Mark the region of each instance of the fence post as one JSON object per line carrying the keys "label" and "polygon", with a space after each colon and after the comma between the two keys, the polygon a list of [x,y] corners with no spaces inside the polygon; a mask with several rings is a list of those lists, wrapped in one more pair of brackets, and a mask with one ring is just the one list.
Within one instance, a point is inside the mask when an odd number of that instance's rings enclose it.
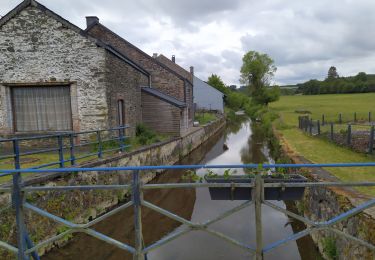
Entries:
{"label": "fence post", "polygon": [[347,133],[347,145],[350,146],[351,144],[351,124],[348,124]]}
{"label": "fence post", "polygon": [[134,216],[135,238],[135,252],[133,258],[135,260],[144,260],[144,254],[142,253],[143,247],[142,227],[141,214],[141,208],[143,196],[141,185],[141,182],[138,169],[137,170],[133,172],[132,194],[132,199],[134,206]]}
{"label": "fence post", "polygon": [[333,140],[333,124],[331,121],[330,128],[330,138],[332,142]]}
{"label": "fence post", "polygon": [[255,209],[256,231],[256,260],[263,260],[263,244],[262,223],[262,214],[261,209],[263,198],[263,180],[261,174],[262,173],[257,173],[255,179],[255,196],[254,201],[255,205]]}
{"label": "fence post", "polygon": [[100,131],[97,131],[96,134],[97,134],[98,150],[98,158],[102,158],[102,152],[103,148],[102,143],[101,135]]}
{"label": "fence post", "polygon": [[59,164],[60,168],[64,168],[64,163],[63,146],[63,140],[62,135],[58,135],[58,146],[59,160]]}
{"label": "fence post", "polygon": [[298,119],[298,126],[300,130],[301,128],[301,116],[299,116]]}
{"label": "fence post", "polygon": [[[21,175],[19,172],[15,172],[12,177],[13,178],[12,195],[12,206],[14,207],[16,215],[17,238],[18,254],[18,260],[25,260],[29,258],[25,255],[25,251],[27,248],[25,237],[26,232],[24,218],[23,200],[22,183]],[[19,141],[18,139],[13,140],[14,163],[15,169],[20,169]]]}
{"label": "fence post", "polygon": [[370,113],[369,111],[368,116],[369,123],[371,123],[371,119],[372,121],[371,116],[371,111]]}
{"label": "fence post", "polygon": [[304,129],[306,133],[308,130],[308,123],[309,119],[307,118],[305,118],[304,121]]}
{"label": "fence post", "polygon": [[326,115],[322,114],[322,126],[326,125],[325,124],[325,116]]}
{"label": "fence post", "polygon": [[75,151],[74,136],[75,135],[71,134],[69,135],[70,143],[70,159],[72,167],[74,164],[75,166]]}
{"label": "fence post", "polygon": [[368,152],[369,154],[373,154],[374,142],[374,137],[375,133],[373,132],[375,132],[374,125],[372,125],[371,128],[369,143],[369,147]]}
{"label": "fence post", "polygon": [[342,114],[340,112],[339,117],[339,124],[342,124]]}
{"label": "fence post", "polygon": [[309,126],[309,133],[311,136],[312,133],[313,121],[311,118],[308,122]]}
{"label": "fence post", "polygon": [[320,125],[320,121],[318,119],[317,121],[317,127],[318,135],[322,134],[321,133]]}
{"label": "fence post", "polygon": [[355,111],[354,114],[354,122],[357,122],[357,115]]}

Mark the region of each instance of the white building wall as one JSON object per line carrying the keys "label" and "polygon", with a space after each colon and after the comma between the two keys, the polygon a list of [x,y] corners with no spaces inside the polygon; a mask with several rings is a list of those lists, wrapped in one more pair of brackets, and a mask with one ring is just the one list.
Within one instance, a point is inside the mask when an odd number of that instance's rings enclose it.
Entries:
{"label": "white building wall", "polygon": [[211,110],[215,110],[222,113],[224,112],[224,104],[223,100],[224,94],[206,83],[198,78],[194,76],[193,82],[194,88],[193,94],[194,96],[194,103],[196,104],[196,108],[199,109]]}

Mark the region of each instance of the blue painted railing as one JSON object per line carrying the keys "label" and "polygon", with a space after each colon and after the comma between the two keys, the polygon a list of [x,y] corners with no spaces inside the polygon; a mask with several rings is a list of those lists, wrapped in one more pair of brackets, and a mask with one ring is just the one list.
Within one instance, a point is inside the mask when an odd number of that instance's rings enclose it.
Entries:
{"label": "blue painted railing", "polygon": [[[258,259],[263,259],[265,254],[282,245],[318,231],[329,231],[367,248],[375,252],[375,246],[367,241],[337,229],[334,225],[375,206],[375,198],[371,198],[365,202],[328,220],[322,221],[313,221],[281,207],[264,199],[265,188],[276,187],[283,189],[287,187],[337,187],[352,186],[375,187],[375,182],[366,181],[358,182],[304,182],[286,183],[282,181],[269,183],[265,183],[260,174],[256,175],[255,179],[250,183],[179,183],[143,184],[139,175],[151,170],[212,169],[257,169],[261,173],[264,169],[283,168],[314,168],[321,167],[326,168],[347,167],[368,167],[375,170],[375,162],[368,162],[364,163],[355,163],[305,164],[266,164],[226,165],[184,165],[162,166],[138,166],[91,168],[72,168],[0,170],[0,177],[12,174],[13,180],[11,187],[7,186],[0,187],[0,192],[12,192],[12,204],[16,213],[17,239],[17,247],[4,241],[0,241],[0,247],[10,251],[17,255],[18,259],[27,259],[31,257],[38,259],[37,250],[62,238],[67,235],[77,232],[85,233],[103,241],[133,254],[135,260],[146,259],[147,253],[189,232],[196,230],[201,230],[218,237],[253,254]],[[157,206],[143,199],[143,191],[149,189],[182,188],[197,188],[201,187],[229,187],[233,189],[237,187],[248,187],[253,189],[252,200],[246,201],[213,219],[200,223],[195,223]],[[113,190],[130,190],[132,194],[130,201],[86,224],[76,224],[52,214],[25,201],[25,193],[45,191],[98,190],[100,189]],[[23,173],[73,172],[89,172],[94,171],[99,174],[124,172],[132,175],[132,180],[129,184],[119,185],[87,185],[65,186],[24,186],[21,177]],[[210,228],[211,225],[250,205],[255,205],[256,235],[255,246],[245,244]],[[306,229],[290,236],[263,246],[261,204],[283,213],[306,224]],[[134,212],[135,247],[128,245],[91,229],[93,225],[126,208],[133,206]],[[170,234],[150,245],[144,245],[142,234],[141,206],[146,207],[181,223],[187,227]],[[61,224],[69,229],[63,232],[34,246],[28,238],[24,220],[24,210],[28,210]],[[353,168],[353,175],[355,175],[355,168]]]}
{"label": "blue painted railing", "polygon": [[[56,167],[63,168],[67,166],[66,163],[68,163],[72,166],[76,165],[77,161],[90,157],[103,158],[103,154],[118,151],[124,152],[127,147],[125,131],[130,126],[120,126],[115,128],[87,131],[62,133],[28,137],[20,137],[5,139],[0,139],[0,166],[8,160],[13,160],[13,167],[16,169],[22,169],[22,159],[32,155],[43,158],[43,154],[48,154],[55,153],[58,160],[45,163],[31,167],[31,169],[37,169],[49,167]],[[40,149],[32,148],[36,146],[48,146],[48,148]],[[12,152],[6,152],[7,150]]]}

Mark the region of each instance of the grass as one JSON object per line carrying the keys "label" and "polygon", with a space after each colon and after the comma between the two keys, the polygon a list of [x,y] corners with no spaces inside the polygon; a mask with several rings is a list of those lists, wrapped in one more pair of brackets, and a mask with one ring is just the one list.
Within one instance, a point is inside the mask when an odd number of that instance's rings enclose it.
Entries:
{"label": "grass", "polygon": [[204,112],[196,112],[195,115],[195,120],[199,122],[200,125],[204,125],[208,123],[217,119],[216,115],[214,113]]}
{"label": "grass", "polygon": [[288,125],[296,126],[298,123],[298,117],[300,114],[294,111],[310,111],[312,119],[321,119],[323,113],[326,121],[338,121],[338,117],[339,113],[342,113],[342,121],[353,121],[355,111],[357,114],[357,120],[368,120],[368,112],[372,112],[373,121],[375,121],[375,107],[374,103],[375,97],[375,93],[366,93],[364,94],[343,94],[321,95],[309,95],[281,96],[279,101],[270,104],[270,107],[277,111],[279,111],[283,121]]}
{"label": "grass", "polygon": [[[375,158],[373,156],[357,153],[346,148],[338,146],[325,140],[307,135],[301,132],[297,127],[299,113],[296,113],[297,110],[307,110],[311,112],[312,117],[319,118],[320,114],[330,115],[334,115],[339,111],[344,114],[349,114],[357,111],[357,119],[362,115],[367,115],[368,111],[374,110],[375,93],[368,93],[366,94],[350,94],[328,95],[306,96],[282,96],[279,101],[271,104],[271,108],[278,113],[280,117],[275,123],[276,128],[284,137],[290,148],[307,159],[315,163],[336,163],[359,162],[374,162]],[[375,181],[375,168],[357,167],[359,168],[328,168],[327,170],[340,179],[344,181]],[[375,196],[375,187],[369,188],[358,188],[358,190],[370,195]],[[375,113],[373,112],[374,117],[375,119]]]}

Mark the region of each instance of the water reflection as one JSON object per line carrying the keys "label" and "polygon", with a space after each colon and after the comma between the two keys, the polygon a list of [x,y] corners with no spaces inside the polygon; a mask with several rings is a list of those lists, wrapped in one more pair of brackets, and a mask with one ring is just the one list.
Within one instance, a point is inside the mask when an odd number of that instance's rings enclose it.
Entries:
{"label": "water reflection", "polygon": [[[180,164],[232,164],[272,162],[268,149],[260,129],[251,128],[250,122],[246,118],[242,118],[233,124],[228,125],[226,131],[219,133],[183,160]],[[248,253],[220,239],[202,231],[193,231],[152,251],[148,254],[147,259],[154,260],[229,259],[247,259],[251,257]],[[145,199],[194,222],[201,222],[214,218],[219,214],[241,203],[237,201],[211,201],[207,187],[194,190],[190,189],[150,190],[145,193]],[[121,250],[90,237],[80,234],[62,250],[55,250],[43,259],[132,259],[130,255]],[[254,211],[253,207],[248,207],[219,222],[215,223],[211,228],[247,244],[255,246],[255,234]],[[186,227],[155,212],[143,208],[142,215],[144,243],[148,245],[168,234],[185,228]],[[132,210],[128,209],[95,226],[95,229],[109,236],[132,245],[134,240],[133,217]],[[296,224],[286,225],[289,221],[286,216],[265,206],[262,207],[264,240],[265,244],[271,243],[292,234]],[[265,255],[265,259],[318,259],[313,245],[310,240],[304,244],[291,242]],[[170,171],[159,176],[153,181],[158,183],[179,182],[184,171]],[[282,207],[286,208],[284,202],[273,202]],[[204,175],[206,171],[200,170],[197,174]],[[299,250],[298,246],[307,249],[309,250]],[[224,149],[225,143],[228,149]]]}

